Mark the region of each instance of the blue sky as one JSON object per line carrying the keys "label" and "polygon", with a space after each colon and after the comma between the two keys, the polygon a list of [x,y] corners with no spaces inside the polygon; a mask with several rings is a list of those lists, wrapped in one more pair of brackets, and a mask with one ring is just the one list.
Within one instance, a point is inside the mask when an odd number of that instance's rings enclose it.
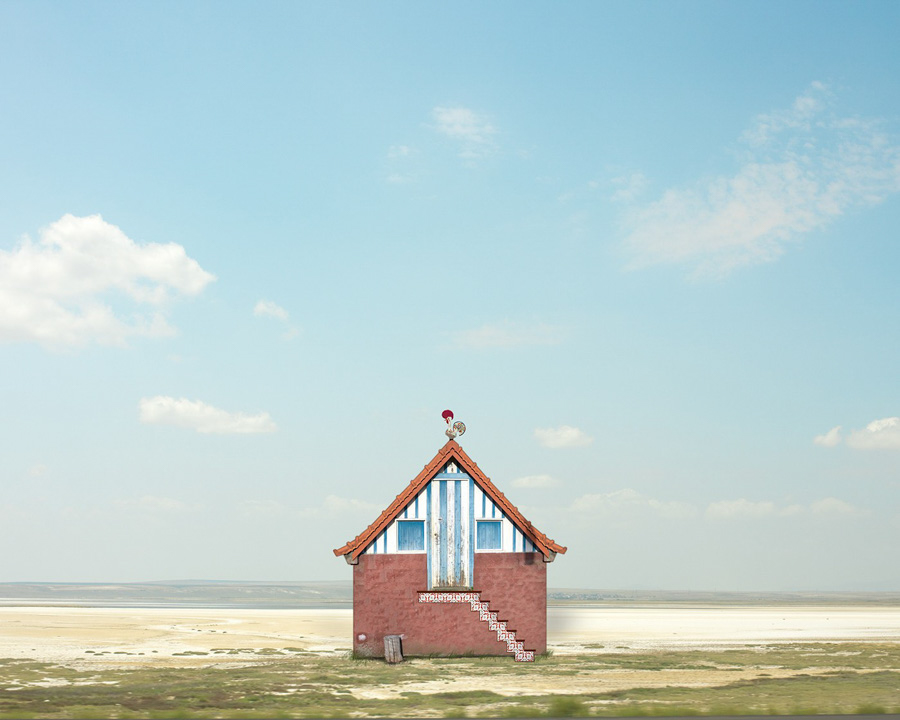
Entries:
{"label": "blue sky", "polygon": [[445,441],[440,411],[450,407],[469,427],[462,446],[540,529],[571,549],[550,568],[551,586],[733,590],[900,590],[900,60],[897,3],[455,3],[451,8],[409,3],[0,3],[0,370],[2,374],[0,580],[129,581],[183,578],[294,580],[349,579],[349,569],[330,552],[369,524]]}

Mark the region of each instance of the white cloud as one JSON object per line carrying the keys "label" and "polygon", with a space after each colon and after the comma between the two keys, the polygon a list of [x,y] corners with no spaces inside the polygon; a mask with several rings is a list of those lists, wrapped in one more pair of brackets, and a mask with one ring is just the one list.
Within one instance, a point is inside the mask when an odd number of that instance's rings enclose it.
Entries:
{"label": "white cloud", "polygon": [[862,515],[865,511],[837,498],[827,497],[814,502],[807,506],[800,504],[780,505],[771,501],[751,501],[743,499],[719,501],[710,503],[706,510],[706,518],[716,520],[726,520],[738,518],[793,517],[804,515]]}
{"label": "white cloud", "polygon": [[848,446],[857,449],[887,449],[900,450],[900,417],[890,417],[870,422],[865,429],[852,431],[846,441]]}
{"label": "white cloud", "polygon": [[354,513],[380,513],[383,509],[380,505],[352,498],[345,498],[334,495],[329,495],[325,497],[322,506],[322,510],[332,515],[338,516],[349,512]]}
{"label": "white cloud", "polygon": [[435,107],[432,111],[432,117],[435,122],[435,129],[440,133],[460,143],[460,156],[468,160],[472,160],[483,157],[491,153],[495,149],[494,136],[498,133],[496,129],[487,118],[463,107]]}
{"label": "white cloud", "polygon": [[142,398],[139,403],[139,413],[140,421],[147,424],[164,424],[193,429],[201,433],[224,434],[271,433],[278,428],[268,413],[264,412],[253,415],[230,412],[216,408],[200,401],[191,401],[183,398],[179,399],[165,396],[157,396],[150,398]]}
{"label": "white cloud", "polygon": [[520,477],[512,481],[511,485],[515,487],[530,488],[546,488],[558,486],[561,482],[552,476],[543,474]]}
{"label": "white cloud", "polygon": [[863,514],[864,511],[844,501],[831,497],[827,497],[815,502],[810,506],[810,510],[813,514],[822,515],[832,514],[843,515],[856,515]]}
{"label": "white cloud", "polygon": [[[643,192],[647,184],[647,179],[641,172],[636,172],[629,175],[616,177],[611,179],[611,183],[615,189],[610,198],[613,203],[630,203],[635,201]],[[597,183],[591,183],[592,190],[596,188]]]}
{"label": "white cloud", "polygon": [[566,425],[556,428],[541,428],[535,429],[534,434],[540,445],[549,448],[565,448],[585,446],[590,445],[594,440],[581,429]]}
{"label": "white cloud", "polygon": [[188,506],[184,503],[178,500],[166,497],[162,497],[149,495],[145,495],[138,498],[130,498],[116,502],[121,508],[132,508],[144,510],[149,512],[164,513],[179,513],[188,510]]}
{"label": "white cloud", "polygon": [[268,316],[277,318],[286,322],[289,318],[289,314],[284,308],[271,301],[262,299],[256,302],[253,312],[255,316]]}
{"label": "white cloud", "polygon": [[656,516],[674,519],[683,519],[698,516],[698,509],[693,504],[677,501],[663,501],[646,496],[632,489],[627,488],[608,493],[586,494],[576,499],[569,508],[571,512],[590,514],[590,516],[620,518],[625,514],[648,513]]}
{"label": "white cloud", "polygon": [[493,348],[507,348],[527,346],[555,345],[562,342],[565,334],[562,328],[541,323],[533,324],[525,324],[506,321],[498,324],[485,324],[479,328],[455,333],[454,338],[454,344],[458,347],[476,349]]}
{"label": "white cloud", "polygon": [[876,203],[900,189],[900,148],[881,131],[877,122],[838,117],[828,112],[829,98],[826,86],[815,82],[788,110],[759,116],[741,139],[747,149],[743,164],[734,174],[667,190],[657,201],[633,210],[626,220],[626,249],[633,259],[631,268],[661,263],[692,263],[698,274],[724,275],[737,267],[771,261],[782,255],[787,244],[827,225],[849,210]]}
{"label": "white cloud", "polygon": [[413,151],[411,147],[406,145],[394,145],[389,148],[388,154],[388,158],[392,160],[407,158],[413,154]]}
{"label": "white cloud", "polygon": [[[68,214],[41,231],[39,242],[35,243],[26,237],[10,252],[0,250],[0,342],[35,342],[54,349],[84,345],[91,342],[108,345],[124,345],[129,337],[156,337],[174,334],[165,317],[166,304],[173,295],[197,295],[215,278],[188,256],[182,246],[172,243],[139,244],[129,238],[117,227],[104,221],[100,215],[77,217]],[[114,300],[131,306],[127,311],[110,303]],[[134,311],[135,306],[145,308],[144,313]]]}
{"label": "white cloud", "polygon": [[737,517],[760,517],[774,515],[777,511],[776,505],[769,501],[752,502],[742,498],[737,500],[719,501],[710,503],[706,511],[707,517],[721,519]]}
{"label": "white cloud", "polygon": [[819,435],[814,438],[813,442],[818,445],[826,447],[833,447],[837,445],[841,442],[841,436],[840,434],[841,426],[835,426],[825,434]]}
{"label": "white cloud", "polygon": [[286,519],[333,518],[344,518],[348,516],[367,517],[371,521],[384,509],[382,506],[352,498],[346,498],[331,494],[326,496],[319,505],[310,507],[296,508],[276,501],[264,500],[251,500],[243,503],[242,508],[245,513],[250,515],[282,518]]}
{"label": "white cloud", "polygon": [[415,180],[417,176],[416,165],[417,151],[409,145],[391,145],[387,154],[387,168],[386,181],[391,184],[403,184],[411,182]]}
{"label": "white cloud", "polygon": [[253,312],[256,317],[272,317],[281,321],[287,327],[282,335],[283,339],[291,339],[299,335],[299,329],[290,323],[289,314],[287,310],[272,301],[261,299],[255,304]]}
{"label": "white cloud", "polygon": [[755,119],[754,124],[742,135],[742,140],[754,146],[762,146],[771,141],[773,137],[786,130],[799,130],[807,133],[812,131],[816,114],[825,109],[826,102],[831,99],[831,93],[827,86],[823,83],[817,81],[812,83],[807,91],[796,98],[790,109],[776,111],[770,114],[761,114]]}
{"label": "white cloud", "polygon": [[32,477],[39,477],[45,474],[48,469],[46,465],[42,464],[37,464],[29,468],[28,474]]}
{"label": "white cloud", "polygon": [[[863,429],[852,430],[846,440],[846,444],[851,448],[863,450],[879,449],[900,450],[900,417],[890,417],[872,421]],[[839,444],[843,439],[840,434],[841,426],[836,426],[826,433],[815,437],[814,442],[819,445],[827,447],[833,447]]]}

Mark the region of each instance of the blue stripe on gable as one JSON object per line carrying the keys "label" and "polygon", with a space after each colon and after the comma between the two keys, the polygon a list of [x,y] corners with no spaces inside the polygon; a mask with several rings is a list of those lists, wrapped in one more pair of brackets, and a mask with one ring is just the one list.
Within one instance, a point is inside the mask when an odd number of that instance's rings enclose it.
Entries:
{"label": "blue stripe on gable", "polygon": [[462,576],[461,555],[461,537],[460,537],[462,525],[461,508],[461,499],[462,481],[453,481],[454,491],[454,516],[455,520],[454,535],[454,573],[455,575],[453,585],[457,587]]}
{"label": "blue stripe on gable", "polygon": [[482,508],[481,517],[485,517],[486,515],[486,496],[482,490]]}
{"label": "blue stripe on gable", "polygon": [[474,480],[469,477],[468,486],[469,499],[468,528],[468,546],[469,550],[468,567],[468,581],[470,586],[474,587],[474,548],[475,544],[474,497]]}

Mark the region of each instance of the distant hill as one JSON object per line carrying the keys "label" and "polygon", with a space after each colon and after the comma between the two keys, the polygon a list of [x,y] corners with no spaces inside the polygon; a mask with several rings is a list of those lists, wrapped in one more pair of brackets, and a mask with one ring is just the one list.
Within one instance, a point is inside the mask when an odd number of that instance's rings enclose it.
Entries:
{"label": "distant hill", "polygon": [[[0,606],[47,605],[101,607],[216,607],[288,609],[295,608],[352,608],[352,584],[347,581],[323,582],[247,582],[200,580],[178,580],[135,583],[0,583]],[[777,592],[649,591],[552,588],[548,592],[548,604],[555,606],[577,605],[630,606],[649,604],[672,605],[802,605],[859,604],[900,605],[900,592]]]}
{"label": "distant hill", "polygon": [[739,592],[711,591],[633,590],[603,590],[558,588],[548,590],[548,602],[553,605],[582,604],[625,605],[658,604],[676,605],[680,604],[739,605],[809,605],[856,604],[900,605],[900,592],[803,591],[786,592],[746,591]]}
{"label": "distant hill", "polygon": [[138,583],[0,583],[0,605],[23,605],[147,606],[296,608],[325,607],[350,607],[352,602],[352,585],[348,582],[241,582],[195,580]]}

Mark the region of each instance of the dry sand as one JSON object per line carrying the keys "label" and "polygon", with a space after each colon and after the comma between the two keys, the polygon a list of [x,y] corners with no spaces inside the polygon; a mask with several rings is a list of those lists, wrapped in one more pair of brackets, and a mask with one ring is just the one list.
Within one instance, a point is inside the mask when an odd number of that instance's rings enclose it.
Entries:
{"label": "dry sand", "polygon": [[0,607],[0,657],[27,659],[78,666],[201,666],[250,662],[267,658],[263,651],[289,648],[328,653],[349,651],[352,623],[351,610],[169,609],[50,607]]}
{"label": "dry sand", "polygon": [[[30,659],[81,667],[115,667],[147,665],[188,667],[269,661],[268,651],[301,650],[324,653],[349,652],[352,623],[351,610],[170,609],[53,607],[0,607],[0,658]],[[827,607],[704,606],[671,608],[654,606],[621,608],[589,607],[550,607],[548,614],[548,641],[554,653],[638,651],[825,641],[900,641],[900,607],[843,606]]]}
{"label": "dry sand", "polygon": [[548,614],[548,639],[555,652],[581,652],[587,649],[613,651],[624,647],[636,650],[711,647],[826,641],[900,641],[900,607],[844,606],[697,606],[676,608],[655,606],[619,608],[589,607],[551,607]]}

